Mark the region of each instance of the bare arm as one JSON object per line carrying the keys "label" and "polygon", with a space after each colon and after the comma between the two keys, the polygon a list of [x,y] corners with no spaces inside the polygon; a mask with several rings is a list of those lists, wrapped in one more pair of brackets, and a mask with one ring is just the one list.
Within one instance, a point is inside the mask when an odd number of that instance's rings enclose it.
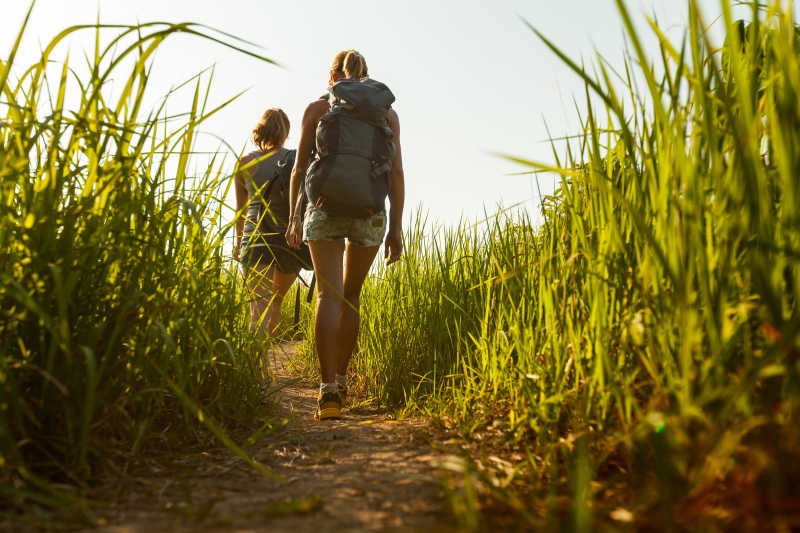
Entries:
{"label": "bare arm", "polygon": [[389,228],[387,234],[385,249],[385,257],[388,264],[397,261],[402,254],[403,247],[402,240],[402,222],[405,190],[401,148],[399,119],[395,110],[390,110],[387,116],[388,121],[394,135],[395,153],[392,165],[391,178],[391,184],[389,192],[390,205],[389,220]]}
{"label": "bare arm", "polygon": [[[245,186],[245,180],[250,178],[255,168],[251,167],[243,170],[238,170],[234,176],[234,181],[236,197],[236,210],[238,214],[247,204],[249,200],[247,190]],[[244,215],[239,215],[235,221],[236,241],[236,245],[234,249],[234,257],[238,259],[243,232],[244,220]],[[238,164],[240,169],[252,161],[252,157],[248,155],[242,158]]]}
{"label": "bare arm", "polygon": [[287,242],[291,247],[299,248],[301,241],[301,226],[302,222],[299,218],[300,214],[295,212],[300,192],[300,188],[303,184],[316,138],[316,131],[317,125],[324,114],[328,112],[329,108],[328,102],[324,100],[313,101],[306,109],[301,123],[301,134],[290,182],[290,220],[286,236]]}

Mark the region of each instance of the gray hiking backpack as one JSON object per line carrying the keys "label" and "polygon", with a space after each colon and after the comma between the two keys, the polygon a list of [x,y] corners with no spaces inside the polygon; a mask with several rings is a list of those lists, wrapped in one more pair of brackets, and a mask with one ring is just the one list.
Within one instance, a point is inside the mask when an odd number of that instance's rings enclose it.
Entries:
{"label": "gray hiking backpack", "polygon": [[329,90],[330,111],[321,118],[316,131],[315,157],[308,169],[305,184],[307,197],[312,204],[334,216],[365,218],[385,209],[385,202],[390,186],[392,163],[395,151],[392,131],[388,124],[387,113],[395,99],[388,87],[382,83],[371,79],[344,79],[333,84]]}
{"label": "gray hiking backpack", "polygon": [[[251,179],[246,182],[250,203],[247,210],[245,226],[245,233],[250,234],[255,230],[257,224],[259,233],[267,234],[284,233],[288,224],[289,212],[289,188],[290,178],[296,155],[296,150],[281,150],[280,152],[258,163]],[[264,156],[263,152],[254,152],[250,155],[256,158]]]}

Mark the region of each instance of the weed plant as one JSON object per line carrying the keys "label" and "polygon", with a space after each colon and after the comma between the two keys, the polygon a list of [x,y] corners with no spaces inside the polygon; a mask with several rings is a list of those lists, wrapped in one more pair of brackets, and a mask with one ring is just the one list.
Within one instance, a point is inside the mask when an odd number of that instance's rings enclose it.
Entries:
{"label": "weed plant", "polygon": [[[231,227],[222,223],[223,200],[231,181],[223,172],[224,160],[214,155],[207,164],[195,165],[191,156],[198,127],[222,107],[209,107],[210,75],[199,75],[171,91],[194,91],[190,110],[180,115],[167,114],[167,96],[154,111],[143,110],[154,53],[166,38],[182,32],[243,51],[234,37],[217,38],[211,30],[191,24],[150,23],[131,26],[87,26],[67,28],[43,50],[40,61],[24,69],[14,63],[24,26],[8,59],[0,65],[0,299],[0,495],[12,505],[85,507],[76,491],[62,487],[81,487],[105,466],[127,464],[146,450],[166,451],[188,443],[207,442],[208,430],[257,467],[226,435],[224,429],[251,422],[262,398],[264,346],[249,335],[245,296],[221,244]],[[72,33],[95,31],[97,47],[84,61],[55,60],[59,45]]]}
{"label": "weed plant", "polygon": [[[524,214],[502,214],[481,225],[433,229],[418,215],[407,234],[405,260],[389,268],[379,266],[364,287],[359,351],[353,362],[365,390],[386,403],[418,407],[456,427],[472,451],[505,449],[514,466],[481,465],[477,476],[485,496],[509,508],[531,527],[586,531],[614,521],[661,529],[788,528],[800,469],[799,387],[800,357],[800,181],[800,35],[789,8],[753,2],[751,22],[733,21],[730,2],[721,2],[726,38],[722,51],[712,47],[695,3],[689,0],[690,23],[682,41],[673,45],[652,20],[651,27],[659,42],[658,68],[646,54],[623,1],[616,1],[632,52],[620,74],[599,56],[592,73],[571,59],[535,29],[541,40],[586,82],[586,112],[580,137],[549,165],[514,159],[538,172],[557,172],[562,178],[555,194],[542,199],[543,224],[535,229]],[[479,527],[480,519],[464,517],[464,526]],[[470,501],[457,508],[479,509]]]}

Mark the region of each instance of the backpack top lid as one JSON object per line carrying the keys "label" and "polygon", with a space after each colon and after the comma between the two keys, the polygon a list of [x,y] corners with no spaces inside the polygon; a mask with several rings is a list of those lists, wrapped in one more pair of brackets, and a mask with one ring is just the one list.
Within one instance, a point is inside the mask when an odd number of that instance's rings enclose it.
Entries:
{"label": "backpack top lid", "polygon": [[387,111],[395,99],[394,95],[384,83],[368,78],[362,79],[342,79],[333,84],[329,89],[329,102],[332,112],[348,112],[362,115],[365,119],[380,120],[384,119]]}

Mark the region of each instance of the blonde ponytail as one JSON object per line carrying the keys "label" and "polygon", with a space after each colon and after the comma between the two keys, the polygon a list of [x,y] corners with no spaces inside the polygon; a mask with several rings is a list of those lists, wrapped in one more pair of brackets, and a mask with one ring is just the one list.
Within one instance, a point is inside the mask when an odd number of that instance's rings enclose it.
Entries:
{"label": "blonde ponytail", "polygon": [[333,82],[335,77],[342,77],[354,79],[361,79],[368,76],[368,70],[366,62],[363,56],[358,52],[354,50],[345,50],[336,54],[331,66],[330,71],[331,82]]}
{"label": "blonde ponytail", "polygon": [[368,76],[368,71],[366,62],[363,56],[359,53],[353,50],[350,50],[345,57],[343,65],[345,75],[347,78],[360,79]]}

